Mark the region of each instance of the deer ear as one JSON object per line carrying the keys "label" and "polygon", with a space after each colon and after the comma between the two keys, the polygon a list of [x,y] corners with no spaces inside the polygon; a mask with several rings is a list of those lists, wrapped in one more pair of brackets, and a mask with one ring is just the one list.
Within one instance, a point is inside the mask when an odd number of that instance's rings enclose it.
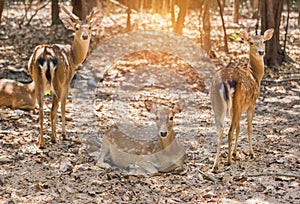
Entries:
{"label": "deer ear", "polygon": [[63,23],[67,29],[75,31],[73,30],[75,30],[75,26],[73,25],[75,25],[72,21],[71,19],[67,18],[61,18],[61,19]]}
{"label": "deer ear", "polygon": [[67,9],[66,7],[62,6],[61,7],[62,18],[61,19],[67,29],[74,30],[75,30],[75,26],[77,22],[78,24],[80,21],[79,17],[78,17]]}
{"label": "deer ear", "polygon": [[178,102],[173,105],[173,109],[172,110],[174,114],[180,113],[182,111],[184,104],[184,102],[180,101]]}
{"label": "deer ear", "polygon": [[272,28],[270,29],[269,29],[264,32],[264,36],[263,37],[264,41],[270,40],[272,38],[274,31],[274,29]]}
{"label": "deer ear", "polygon": [[100,28],[100,24],[102,21],[103,17],[102,13],[100,9],[93,9],[90,13],[86,18],[86,22],[89,23],[93,30],[98,30],[99,26]]}
{"label": "deer ear", "polygon": [[248,42],[250,40],[248,32],[244,30],[244,31],[241,32],[240,35],[242,39]]}
{"label": "deer ear", "polygon": [[152,113],[156,111],[157,106],[156,105],[153,101],[147,100],[145,100],[144,103],[147,110],[147,111]]}

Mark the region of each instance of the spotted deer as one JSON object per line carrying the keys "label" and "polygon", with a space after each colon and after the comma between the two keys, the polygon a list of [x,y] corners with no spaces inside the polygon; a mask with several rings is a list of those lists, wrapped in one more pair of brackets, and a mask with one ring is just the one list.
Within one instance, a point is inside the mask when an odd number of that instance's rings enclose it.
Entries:
{"label": "spotted deer", "polygon": [[231,165],[231,149],[234,130],[236,134],[233,155],[235,157],[237,153],[238,138],[240,131],[240,122],[241,114],[245,112],[247,113],[248,130],[248,136],[250,157],[254,159],[254,154],[252,146],[252,122],[254,115],[254,110],[256,101],[260,93],[260,88],[261,82],[264,72],[264,63],[263,59],[265,52],[264,42],[271,39],[273,35],[273,29],[269,29],[265,31],[263,36],[251,36],[245,31],[241,32],[242,39],[249,43],[250,50],[249,51],[249,61],[248,65],[245,69],[235,68],[225,68],[217,71],[212,81],[211,92],[210,96],[214,113],[217,130],[219,137],[219,142],[217,147],[217,151],[212,171],[216,173],[218,169],[220,149],[222,143],[224,128],[224,120],[227,115],[231,120],[231,125],[228,134],[228,165]]}
{"label": "spotted deer", "polygon": [[149,135],[146,130],[144,131],[138,130],[135,132],[130,130],[130,128],[123,128],[122,125],[114,125],[110,130],[106,132],[103,138],[101,152],[98,159],[98,165],[103,168],[109,168],[112,166],[105,161],[106,156],[108,156],[114,165],[123,168],[127,168],[134,165],[142,169],[142,172],[152,175],[158,172],[168,172],[182,166],[186,157],[184,146],[176,139],[173,127],[173,119],[175,114],[181,112],[183,104],[180,102],[173,104],[172,108],[162,106],[150,101],[145,101],[145,105],[148,111],[156,115],[156,128],[154,131],[153,137],[142,138],[141,135]]}
{"label": "spotted deer", "polygon": [[37,45],[34,50],[28,62],[28,68],[33,80],[35,84],[35,92],[39,108],[39,121],[40,125],[39,138],[39,148],[44,148],[43,133],[43,122],[44,114],[43,110],[44,96],[44,91],[47,85],[49,85],[52,93],[52,106],[50,115],[51,129],[51,141],[56,143],[56,127],[57,109],[61,101],[62,133],[63,139],[66,139],[65,118],[65,109],[69,86],[70,82],[74,75],[76,70],[84,61],[87,55],[91,38],[92,31],[98,29],[98,25],[100,22],[100,11],[96,9],[89,14],[83,22],[75,15],[62,6],[61,8],[63,13],[66,17],[61,19],[66,28],[74,31],[74,39],[72,45],[50,44]]}
{"label": "spotted deer", "polygon": [[34,82],[32,82],[28,84],[23,84],[23,83],[8,79],[0,79],[0,107],[9,107],[13,109],[33,110],[35,108],[36,104],[35,92],[34,87]]}

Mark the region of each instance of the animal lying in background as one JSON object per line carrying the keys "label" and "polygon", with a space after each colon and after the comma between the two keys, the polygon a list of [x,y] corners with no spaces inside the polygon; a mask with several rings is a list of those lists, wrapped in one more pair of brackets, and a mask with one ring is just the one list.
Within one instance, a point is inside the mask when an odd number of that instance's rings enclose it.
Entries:
{"label": "animal lying in background", "polygon": [[0,79],[0,107],[9,107],[15,109],[31,110],[35,108],[36,104],[36,101],[34,87],[34,82],[27,84],[8,79]]}
{"label": "animal lying in background", "polygon": [[[182,108],[182,104],[178,102],[171,108],[160,106],[150,101],[145,101],[145,105],[148,111],[156,115],[156,125],[157,129],[153,128],[153,130],[144,131],[138,130],[134,132],[134,127],[127,127],[123,124],[114,125],[104,136],[102,142],[102,148],[98,160],[98,166],[105,168],[111,168],[110,164],[104,162],[106,156],[108,155],[112,162],[112,163],[121,168],[127,168],[135,165],[138,168],[144,173],[152,175],[158,172],[168,172],[182,166],[186,157],[184,146],[176,139],[173,127],[173,119],[175,114],[181,112]],[[152,135],[152,137],[141,137],[144,135]],[[153,131],[153,134],[149,133]]]}

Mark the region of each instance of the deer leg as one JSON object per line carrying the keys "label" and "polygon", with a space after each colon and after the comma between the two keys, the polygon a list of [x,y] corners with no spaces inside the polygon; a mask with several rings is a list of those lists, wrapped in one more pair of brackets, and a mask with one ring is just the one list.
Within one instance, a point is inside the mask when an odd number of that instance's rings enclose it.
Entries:
{"label": "deer leg", "polygon": [[240,131],[240,121],[237,122],[236,131],[236,135],[234,149],[232,156],[235,158],[237,155],[237,151],[238,139]]}
{"label": "deer leg", "polygon": [[248,136],[249,148],[250,158],[253,159],[255,157],[254,152],[252,146],[252,122],[254,114],[254,108],[252,108],[248,110],[247,114],[248,130]]}
{"label": "deer leg", "polygon": [[219,142],[217,147],[217,151],[214,163],[212,170],[212,172],[216,173],[218,169],[219,161],[219,156],[222,142],[224,133],[224,131],[223,127],[219,127],[219,132],[218,130],[219,136]]}
{"label": "deer leg", "polygon": [[58,96],[57,98],[56,94],[52,94],[52,107],[50,115],[51,125],[51,140],[54,144],[56,141],[56,125],[57,115],[57,111],[59,103]]}
{"label": "deer leg", "polygon": [[43,120],[44,116],[43,105],[43,99],[42,97],[38,97],[39,111],[39,122],[40,126],[39,135],[39,142],[38,147],[40,148],[44,148],[43,132]]}
{"label": "deer leg", "polygon": [[62,124],[62,135],[64,140],[66,139],[66,135],[65,120],[65,109],[68,93],[68,89],[64,90],[62,94],[61,104],[61,108]]}
{"label": "deer leg", "polygon": [[105,137],[105,135],[102,142],[101,152],[97,160],[98,160],[97,163],[98,166],[102,168],[107,169],[111,168],[111,166],[107,163],[104,162],[105,157],[109,152],[109,143]]}
{"label": "deer leg", "polygon": [[40,126],[39,135],[39,142],[38,147],[40,148],[44,148],[43,131],[43,125],[44,113],[43,109],[44,99],[43,90],[43,86],[36,86],[36,97],[38,102],[39,108],[39,122]]}

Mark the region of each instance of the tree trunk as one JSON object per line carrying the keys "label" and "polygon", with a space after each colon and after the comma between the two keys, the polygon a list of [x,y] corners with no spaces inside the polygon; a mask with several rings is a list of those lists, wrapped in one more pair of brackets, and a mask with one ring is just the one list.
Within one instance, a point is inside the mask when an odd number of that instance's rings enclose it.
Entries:
{"label": "tree trunk", "polygon": [[52,0],[51,10],[52,24],[53,25],[62,23],[61,22],[59,16],[59,0]]}
{"label": "tree trunk", "polygon": [[272,67],[276,67],[281,66],[283,61],[288,61],[288,58],[282,49],[280,44],[279,41],[279,30],[284,1],[285,0],[261,0],[261,6],[260,10],[262,18],[261,19],[261,34],[263,34],[265,30],[269,29],[270,28],[274,28],[274,33],[272,39],[266,42],[266,54],[264,58],[265,64],[268,66]]}
{"label": "tree trunk", "polygon": [[297,0],[298,16],[298,27],[300,27],[300,0]]}
{"label": "tree trunk", "polygon": [[211,49],[211,38],[210,33],[211,29],[210,16],[210,9],[211,1],[209,0],[204,0],[203,9],[203,17],[202,15],[203,29],[204,34],[203,49],[207,52],[205,53],[209,53]]}
{"label": "tree trunk", "polygon": [[76,15],[82,20],[85,19],[85,18],[97,4],[98,1],[94,0],[72,0],[73,12]]}
{"label": "tree trunk", "polygon": [[73,12],[76,16],[77,16],[82,20],[84,18],[83,7],[82,0],[72,0]]}
{"label": "tree trunk", "polygon": [[182,32],[184,25],[185,17],[188,9],[189,1],[190,0],[179,0],[178,4],[179,4],[180,9],[177,20],[175,24],[174,31],[175,33],[182,34]]}
{"label": "tree trunk", "polygon": [[0,0],[0,25],[1,23],[2,15],[4,7],[4,0]]}
{"label": "tree trunk", "polygon": [[132,28],[131,27],[131,10],[133,7],[134,1],[132,0],[126,0],[127,10],[127,15],[126,30],[128,32],[130,32]]}
{"label": "tree trunk", "polygon": [[234,4],[233,15],[233,23],[238,23],[239,21],[239,12],[240,0],[234,0]]}
{"label": "tree trunk", "polygon": [[254,0],[252,5],[253,9],[253,14],[252,18],[255,19],[257,19],[258,18],[259,0]]}

